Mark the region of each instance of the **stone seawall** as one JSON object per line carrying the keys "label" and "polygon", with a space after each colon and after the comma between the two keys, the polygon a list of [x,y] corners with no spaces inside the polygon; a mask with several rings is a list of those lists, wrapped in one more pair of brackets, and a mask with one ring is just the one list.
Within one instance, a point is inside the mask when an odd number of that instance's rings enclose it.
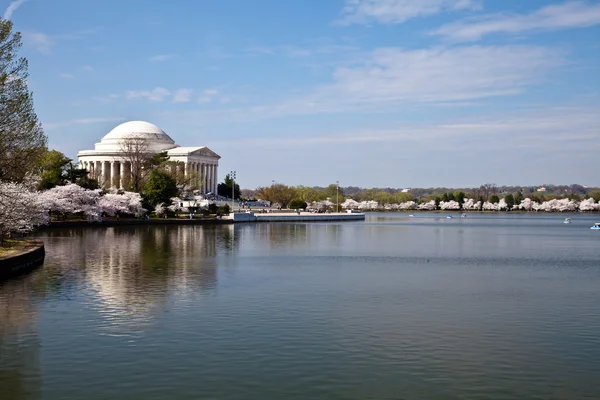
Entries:
{"label": "stone seawall", "polygon": [[30,271],[39,266],[42,265],[45,257],[45,250],[43,242],[34,240],[30,240],[25,242],[22,250],[14,252],[12,254],[0,257],[0,280],[1,280]]}
{"label": "stone seawall", "polygon": [[150,220],[139,219],[105,220],[101,222],[93,222],[69,220],[63,221],[53,221],[48,225],[40,227],[41,229],[85,227],[102,227],[123,226],[136,225],[134,226],[149,225],[194,225],[227,224],[231,224],[233,221],[226,219],[203,219],[197,218],[192,220],[186,219],[148,219]]}
{"label": "stone seawall", "polygon": [[297,213],[258,213],[248,212],[246,213],[234,213],[226,217],[236,223],[243,222],[312,222],[345,221],[350,221],[365,220],[365,213],[338,213],[322,214],[305,212]]}

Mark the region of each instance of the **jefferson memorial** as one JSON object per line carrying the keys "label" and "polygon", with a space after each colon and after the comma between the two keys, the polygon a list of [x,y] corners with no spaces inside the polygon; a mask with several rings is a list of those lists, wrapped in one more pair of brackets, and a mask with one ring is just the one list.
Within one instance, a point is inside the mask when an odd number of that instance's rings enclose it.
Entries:
{"label": "jefferson memorial", "polygon": [[153,124],[142,121],[129,121],[115,127],[96,144],[94,150],[83,150],[78,153],[78,159],[80,167],[86,169],[92,177],[98,180],[101,185],[121,189],[126,188],[132,174],[132,167],[131,144],[131,140],[142,145],[144,152],[155,154],[166,151],[170,162],[175,162],[172,166],[172,172],[180,173],[186,178],[191,179],[192,186],[199,189],[204,193],[212,192],[216,193],[218,181],[217,177],[218,161],[221,157],[206,147],[182,147],[176,144],[171,137],[160,128]]}

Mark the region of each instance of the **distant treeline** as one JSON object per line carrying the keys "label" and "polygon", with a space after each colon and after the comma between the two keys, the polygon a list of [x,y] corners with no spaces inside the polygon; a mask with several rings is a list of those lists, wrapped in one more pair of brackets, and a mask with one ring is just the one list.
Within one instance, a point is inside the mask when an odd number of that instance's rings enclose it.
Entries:
{"label": "distant treeline", "polygon": [[242,197],[246,199],[255,199],[260,198],[284,205],[295,198],[308,203],[328,199],[335,203],[341,203],[346,199],[352,199],[359,202],[366,201],[374,201],[380,204],[398,204],[413,201],[420,203],[428,202],[433,200],[437,203],[455,200],[461,203],[465,197],[476,201],[497,203],[501,199],[506,199],[517,204],[523,199],[527,198],[539,203],[556,199],[566,199],[580,201],[592,197],[596,202],[600,201],[600,187],[588,187],[576,184],[568,185],[512,186],[499,186],[495,184],[484,184],[475,188],[448,188],[444,187],[428,188],[363,188],[351,186],[338,188],[336,184],[332,184],[326,187],[311,186],[287,186],[280,183],[254,190],[242,189]]}

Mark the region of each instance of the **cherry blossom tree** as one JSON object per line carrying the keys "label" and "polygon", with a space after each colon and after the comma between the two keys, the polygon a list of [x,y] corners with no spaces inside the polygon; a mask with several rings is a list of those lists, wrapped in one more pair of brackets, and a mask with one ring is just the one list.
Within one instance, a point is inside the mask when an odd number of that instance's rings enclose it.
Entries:
{"label": "cherry blossom tree", "polygon": [[40,193],[40,198],[49,212],[65,215],[71,213],[75,214],[80,213],[86,216],[89,220],[96,219],[102,214],[102,210],[99,204],[101,193],[101,189],[91,190],[85,189],[75,184],[71,184],[63,186],[58,186]]}
{"label": "cherry blossom tree", "polygon": [[423,210],[432,211],[436,209],[435,199],[425,203],[420,204],[418,207],[419,210]]}
{"label": "cherry blossom tree", "polygon": [[406,210],[412,210],[417,209],[417,203],[414,201],[407,201],[409,202],[404,202],[399,204],[399,209]]}
{"label": "cherry blossom tree", "polygon": [[176,213],[182,211],[182,207],[181,204],[183,203],[182,199],[181,199],[177,197],[173,197],[172,199],[171,197],[171,205],[170,205],[166,208],[172,212]]}
{"label": "cherry blossom tree", "polygon": [[514,207],[516,208],[527,211],[536,211],[539,207],[539,203],[538,203],[534,201],[529,198],[526,198],[521,201],[521,203],[517,206]]}
{"label": "cherry blossom tree", "polygon": [[356,201],[352,199],[348,198],[342,203],[341,204],[342,209],[354,209],[358,208],[359,203]]}
{"label": "cherry blossom tree", "polygon": [[130,192],[121,193],[108,193],[101,197],[98,204],[101,211],[109,215],[130,214],[138,217],[144,214],[146,210],[142,206],[142,199],[140,193]]}
{"label": "cherry blossom tree", "polygon": [[600,202],[596,203],[596,201],[592,198],[588,198],[588,199],[581,201],[579,205],[579,210],[582,211],[600,211]]}
{"label": "cherry blossom tree", "polygon": [[0,244],[5,237],[17,232],[27,232],[31,231],[40,225],[48,224],[48,216],[44,206],[35,191],[29,189],[26,185],[10,182],[0,182]]}
{"label": "cherry blossom tree", "polygon": [[481,202],[479,201],[475,202],[475,200],[470,198],[465,198],[463,204],[463,210],[479,210],[481,207]]}
{"label": "cherry blossom tree", "polygon": [[451,200],[450,201],[444,202],[440,202],[440,209],[443,210],[460,210],[460,205],[457,201]]}

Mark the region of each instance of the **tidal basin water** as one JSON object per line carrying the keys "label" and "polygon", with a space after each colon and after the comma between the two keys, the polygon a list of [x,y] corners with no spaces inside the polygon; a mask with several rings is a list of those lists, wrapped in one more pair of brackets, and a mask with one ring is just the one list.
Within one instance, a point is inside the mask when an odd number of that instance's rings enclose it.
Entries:
{"label": "tidal basin water", "polygon": [[[419,213],[413,219],[404,213],[373,213],[363,222],[293,224],[289,223],[218,226],[157,226],[44,230],[38,235],[46,243],[47,257],[43,267],[26,276],[0,284],[0,399],[519,399],[600,399],[600,232],[588,229],[600,215],[514,214],[471,214],[466,218],[445,219],[447,214]],[[562,224],[566,216],[573,217],[573,224]]]}

